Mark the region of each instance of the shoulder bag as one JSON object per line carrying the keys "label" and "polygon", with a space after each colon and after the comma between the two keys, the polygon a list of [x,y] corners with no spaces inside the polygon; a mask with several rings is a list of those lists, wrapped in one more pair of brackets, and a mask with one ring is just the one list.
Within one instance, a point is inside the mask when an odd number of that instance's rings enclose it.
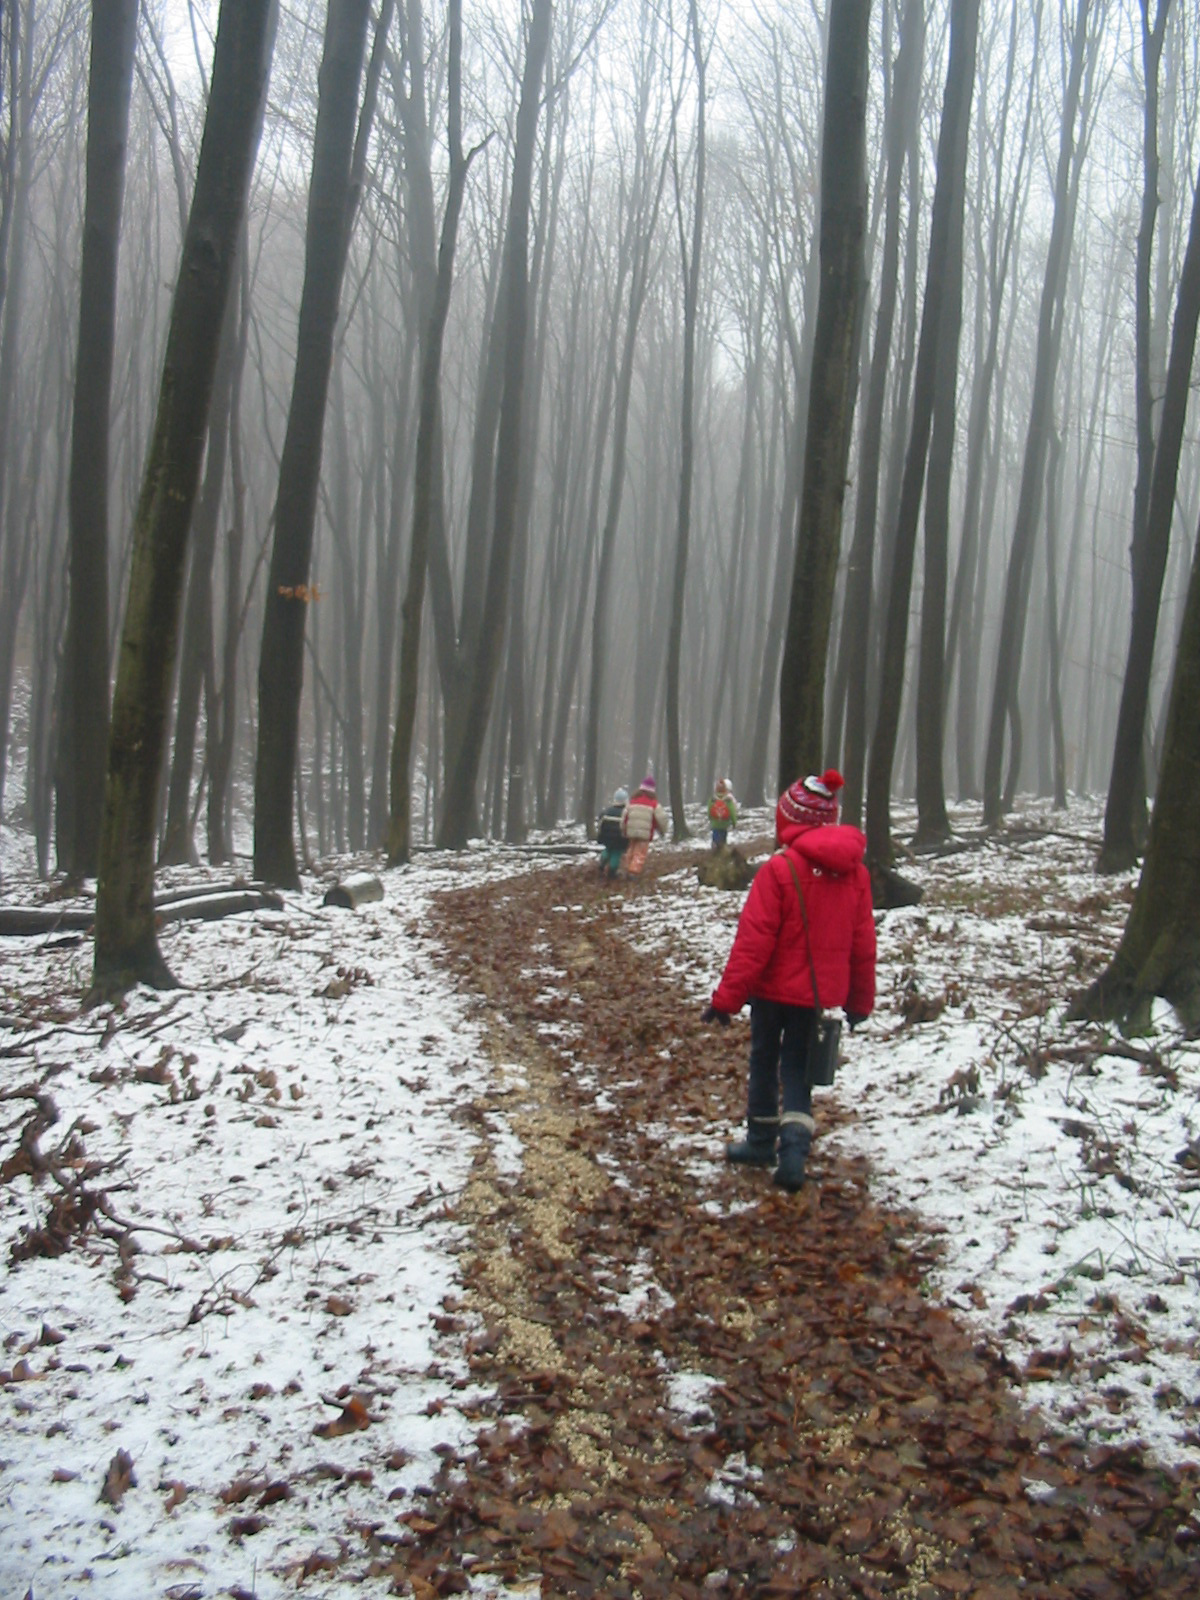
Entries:
{"label": "shoulder bag", "polygon": [[800,879],[793,863],[785,851],[785,860],[797,891],[807,942],[814,1007],[813,1035],[809,1045],[808,1076],[812,1086],[831,1086],[834,1082],[839,1057],[840,1037],[842,1024],[840,1019],[824,1015],[820,1005],[812,944],[811,930]]}

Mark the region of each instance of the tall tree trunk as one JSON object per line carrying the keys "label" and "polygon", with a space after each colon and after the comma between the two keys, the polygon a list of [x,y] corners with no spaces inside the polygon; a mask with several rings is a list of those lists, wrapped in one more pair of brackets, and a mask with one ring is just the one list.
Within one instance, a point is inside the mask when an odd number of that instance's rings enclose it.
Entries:
{"label": "tall tree trunk", "polygon": [[858,463],[854,530],[847,564],[842,629],[847,665],[845,742],[841,768],[845,781],[842,809],[843,820],[857,825],[861,822],[866,754],[867,684],[873,574],[884,413],[899,278],[900,207],[905,155],[919,110],[925,35],[924,0],[907,0],[888,116],[884,238],[880,270],[879,300]]}
{"label": "tall tree trunk", "polygon": [[868,856],[881,901],[891,899],[887,875],[891,865],[890,797],[903,687],[912,576],[918,519],[924,489],[942,343],[957,338],[957,320],[947,308],[947,289],[953,297],[952,257],[961,242],[969,121],[974,79],[979,0],[952,0],[950,46],[939,139],[926,280],[912,398],[912,421],[895,529],[876,721],[870,748],[866,809]]}
{"label": "tall tree trunk", "polygon": [[137,0],[93,0],[88,100],[87,170],[80,277],[80,305],[68,498],[69,554],[69,608],[65,660],[72,735],[66,746],[70,768],[60,799],[58,854],[60,866],[70,874],[93,877],[97,871],[109,718],[108,617],[108,495],[110,410],[116,317],[117,270],[138,9]]}
{"label": "tall tree trunk", "polygon": [[[427,298],[427,323],[422,335],[418,426],[414,480],[414,503],[407,584],[402,612],[396,725],[391,752],[388,866],[408,862],[412,850],[411,802],[413,741],[418,698],[421,627],[435,491],[435,453],[440,450],[439,393],[443,338],[449,310],[458,225],[469,163],[461,148],[461,0],[449,0],[449,112],[450,178],[435,277]],[[422,62],[413,60],[413,74],[422,71]]]}
{"label": "tall tree trunk", "polygon": [[917,842],[941,842],[950,836],[950,826],[946,810],[943,765],[946,602],[948,579],[950,500],[954,447],[957,428],[957,381],[962,312],[964,206],[970,99],[974,82],[979,0],[969,0],[975,19],[966,71],[970,74],[954,158],[953,214],[948,235],[938,336],[932,424],[925,494],[924,561],[916,720]]}
{"label": "tall tree trunk", "polygon": [[820,291],[812,358],[803,477],[794,568],[780,681],[779,783],[781,789],[806,770],[819,768],[822,757],[825,675],[853,415],[860,323],[865,295],[864,249],[867,212],[865,141],[870,0],[841,0],[830,9],[821,164]]}
{"label": "tall tree trunk", "polygon": [[191,541],[191,560],[183,627],[173,755],[168,790],[166,829],[159,855],[160,865],[185,864],[194,858],[191,805],[192,781],[201,692],[212,649],[212,579],[228,449],[230,413],[239,321],[238,296],[232,291],[228,296],[221,330],[213,392],[203,486],[197,504]]}
{"label": "tall tree trunk", "polygon": [[680,668],[691,513],[695,425],[694,387],[696,327],[702,246],[706,149],[706,87],[705,58],[701,40],[697,0],[688,0],[689,23],[697,89],[696,159],[690,256],[684,239],[679,178],[676,172],[676,197],[679,220],[681,255],[685,270],[680,475],[671,614],[668,636],[666,691],[668,764],[674,840],[678,841],[690,836],[685,816],[680,719]]}
{"label": "tall tree trunk", "polygon": [[250,309],[250,281],[248,256],[244,231],[238,257],[241,267],[238,290],[239,314],[234,380],[230,401],[229,450],[232,507],[225,552],[225,597],[223,610],[222,675],[219,686],[215,680],[215,665],[211,678],[212,695],[206,699],[206,753],[209,776],[206,827],[209,864],[225,863],[232,855],[229,818],[231,777],[237,722],[237,667],[246,603],[242,594],[241,575],[245,535],[246,484],[242,453],[241,393],[249,331]]}
{"label": "tall tree trunk", "polygon": [[[1151,270],[1155,226],[1159,202],[1159,72],[1170,0],[1157,0],[1155,20],[1151,26],[1148,0],[1139,0],[1143,73],[1143,189],[1135,258],[1135,416],[1137,459],[1130,552],[1132,587],[1131,644],[1133,631],[1146,625],[1138,613],[1151,603],[1157,614],[1159,595],[1152,602],[1142,596],[1140,588],[1155,449],[1151,368],[1152,315],[1151,306]],[[1145,833],[1145,772],[1142,747],[1143,727],[1127,717],[1123,725],[1119,718],[1107,803],[1100,861],[1101,870],[1120,871],[1130,867]],[[1169,245],[1164,240],[1159,254],[1170,254]]]}
{"label": "tall tree trunk", "polygon": [[1135,854],[1132,827],[1164,575],[1166,569],[1200,307],[1200,174],[1198,170],[1186,252],[1180,276],[1157,448],[1155,452],[1144,533],[1134,579],[1135,605],[1114,746],[1114,758],[1106,812],[1105,841],[1099,865],[1109,872],[1131,864]]}
{"label": "tall tree trunk", "polygon": [[330,0],[326,23],[307,217],[305,265],[293,386],[281,462],[259,668],[259,717],[254,806],[254,871],[264,881],[294,888],[299,882],[294,846],[292,801],[297,758],[304,647],[325,418],[336,322],[353,215],[350,203],[351,164],[369,9],[368,0]]}
{"label": "tall tree trunk", "polygon": [[[1019,732],[1018,688],[1033,545],[1044,482],[1047,422],[1050,412],[1061,332],[1065,271],[1072,240],[1079,167],[1087,136],[1081,136],[1077,152],[1076,136],[1086,64],[1089,0],[1077,0],[1054,192],[1054,212],[1039,313],[1032,396],[1013,537],[1011,542],[984,767],[984,822],[990,827],[998,824],[1004,811],[1001,783],[1006,727],[1012,726],[1014,755],[1018,754]],[[1015,782],[1017,765],[1011,762],[1010,789]]]}
{"label": "tall tree trunk", "polygon": [[173,982],[157,946],[152,905],[155,816],[191,513],[198,480],[216,359],[212,330],[221,324],[244,210],[273,38],[274,0],[221,0],[208,109],[169,328],[157,414],[134,528],[133,561],[113,705],[98,884],[93,983],[98,992],[125,987],[139,978],[159,985]]}
{"label": "tall tree trunk", "polygon": [[1195,801],[1200,789],[1200,538],[1196,541],[1182,627],[1176,653],[1162,767],[1160,771],[1141,876],[1118,949],[1107,969],[1072,1006],[1074,1016],[1118,1021],[1129,1027],[1148,1022],[1151,1001],[1158,995],[1173,1003],[1188,1028],[1200,1025],[1200,808]]}
{"label": "tall tree trunk", "polygon": [[31,6],[26,14],[18,64],[14,39],[14,110],[10,136],[18,141],[5,215],[11,223],[8,259],[2,264],[8,275],[2,302],[0,345],[0,816],[5,793],[17,628],[29,571],[31,551],[30,528],[23,528],[16,511],[20,477],[15,469],[19,451],[17,426],[21,323],[24,311],[24,284],[33,170],[32,119],[34,102],[33,73],[34,14]]}
{"label": "tall tree trunk", "polygon": [[[526,57],[518,112],[502,284],[507,292],[497,309],[505,318],[504,384],[497,438],[493,533],[472,675],[461,734],[448,763],[445,803],[438,841],[443,848],[462,848],[467,842],[475,799],[475,788],[502,647],[509,594],[519,478],[522,396],[528,311],[528,234],[533,162],[540,105],[540,88],[551,29],[552,0],[534,0],[526,46]],[[468,585],[475,581],[475,574],[467,572]]]}
{"label": "tall tree trunk", "polygon": [[1048,452],[1046,498],[1047,527],[1046,532],[1046,590],[1048,710],[1052,740],[1052,777],[1055,809],[1064,809],[1066,805],[1066,756],[1061,685],[1061,646],[1065,631],[1060,626],[1058,594],[1057,553],[1061,482],[1062,440],[1057,430],[1052,428]]}

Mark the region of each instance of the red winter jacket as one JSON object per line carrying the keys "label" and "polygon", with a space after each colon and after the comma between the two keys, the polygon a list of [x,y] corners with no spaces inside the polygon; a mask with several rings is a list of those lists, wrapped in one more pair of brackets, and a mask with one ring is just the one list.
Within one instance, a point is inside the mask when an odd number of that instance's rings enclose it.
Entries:
{"label": "red winter jacket", "polygon": [[796,886],[788,866],[789,858],[802,885],[813,942],[813,958],[821,1007],[845,1006],[845,1010],[867,1016],[874,1005],[876,943],[869,875],[863,861],[866,841],[859,829],[846,825],[799,827],[784,821],[778,832],[785,847],[761,866],[753,881],[722,978],[710,1001],[716,1011],[735,1015],[750,998],[811,1007],[814,1003],[808,941]]}

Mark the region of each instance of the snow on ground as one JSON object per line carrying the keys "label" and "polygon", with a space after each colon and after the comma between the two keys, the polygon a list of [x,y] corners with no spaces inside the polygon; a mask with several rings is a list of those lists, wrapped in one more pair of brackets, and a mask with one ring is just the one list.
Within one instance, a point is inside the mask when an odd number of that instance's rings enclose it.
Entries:
{"label": "snow on ground", "polygon": [[[35,1102],[12,1095],[35,1085],[52,1097],[59,1120],[40,1137],[43,1153],[75,1133],[68,1160],[106,1163],[94,1186],[108,1191],[114,1216],[130,1223],[139,1252],[125,1260],[109,1241],[9,1263],[9,1252],[44,1222],[54,1185],[17,1175],[0,1187],[0,1595],[55,1597],[252,1592],[261,1600],[296,1588],[318,1595],[347,1592],[347,1577],[323,1579],[321,1565],[354,1520],[378,1523],[380,1500],[417,1504],[444,1448],[473,1435],[463,1349],[438,1335],[443,1299],[459,1290],[446,1204],[466,1178],[475,1138],[453,1116],[483,1085],[477,1031],[421,929],[431,893],[483,877],[476,855],[387,876],[387,900],[352,912],[321,909],[318,884],[274,912],[166,927],[160,942],[184,992],[134,991],[123,1008],[78,1012],[90,964],[90,941],[6,940],[0,945],[0,1160],[11,1155]],[[97,1500],[108,1470],[124,1450],[135,1476],[117,1511]],[[180,872],[164,886],[213,881],[210,874]],[[8,902],[33,893],[8,879]]]}
{"label": "snow on ground", "polygon": [[[476,1022],[423,931],[432,894],[531,868],[531,860],[483,849],[386,876],[386,900],[351,913],[323,909],[313,879],[283,910],[165,928],[163,950],[186,989],[170,995],[136,991],[122,1009],[79,1013],[91,945],[52,938],[0,943],[0,1161],[9,1158],[36,1103],[18,1092],[36,1085],[53,1099],[59,1120],[40,1135],[43,1152],[76,1135],[67,1159],[108,1164],[95,1178],[139,1247],[124,1259],[111,1240],[9,1263],[9,1249],[45,1222],[51,1186],[17,1174],[0,1191],[0,1595],[77,1596],[252,1594],[377,1592],[358,1556],[332,1576],[321,1568],[353,1525],[379,1524],[380,1499],[418,1510],[442,1448],[470,1437],[473,1394],[461,1341],[438,1330],[444,1301],[460,1290],[446,1203],[462,1185],[479,1136],[453,1115],[485,1087]],[[1197,1457],[1200,1049],[1161,1014],[1153,1037],[1096,1057],[1079,1046],[1095,1036],[1061,1020],[1061,999],[1116,944],[1133,880],[1099,880],[1090,869],[1100,813],[1080,803],[1065,817],[1029,810],[1005,839],[906,868],[927,890],[922,906],[880,917],[879,1008],[848,1045],[834,1095],[854,1114],[830,1139],[869,1158],[881,1198],[908,1209],[943,1241],[929,1291],[977,1322],[1029,1376],[1029,1397],[1092,1439],[1144,1440],[1168,1462]],[[689,865],[625,896],[630,940],[669,946],[669,965],[702,1004],[722,967],[744,897],[700,888]],[[5,900],[41,899],[24,840],[0,829]],[[719,1198],[723,1128],[684,1137]],[[135,1474],[116,1512],[96,1497],[120,1450]],[[485,1125],[506,1170],[516,1170],[520,1145],[501,1117]],[[674,1374],[680,1404],[695,1410],[704,1374]],[[172,873],[162,887],[213,883],[211,872]],[[743,818],[738,838],[771,830],[766,812]]]}
{"label": "snow on ground", "polygon": [[[1117,945],[1135,878],[1102,879],[1092,869],[1102,816],[1097,804],[1079,801],[1065,815],[1029,804],[1006,835],[957,855],[912,860],[903,871],[926,890],[922,905],[879,915],[878,1004],[872,1020],[845,1043],[838,1084],[816,1096],[832,1095],[854,1115],[831,1139],[840,1149],[868,1156],[880,1198],[913,1212],[944,1246],[929,1289],[993,1336],[1030,1380],[1025,1393],[1065,1425],[1096,1441],[1143,1441],[1168,1463],[1200,1458],[1200,1040],[1187,1040],[1164,1005],[1148,1038],[1108,1040],[1111,1053],[1093,1053],[1096,1031],[1063,1021],[1064,1001]],[[702,1004],[723,968],[744,897],[699,887],[690,868],[670,876],[670,897],[630,899],[628,916],[642,939],[671,943],[676,971]],[[743,819],[738,838],[773,830],[765,811]],[[965,809],[953,820],[964,834],[978,821]]]}

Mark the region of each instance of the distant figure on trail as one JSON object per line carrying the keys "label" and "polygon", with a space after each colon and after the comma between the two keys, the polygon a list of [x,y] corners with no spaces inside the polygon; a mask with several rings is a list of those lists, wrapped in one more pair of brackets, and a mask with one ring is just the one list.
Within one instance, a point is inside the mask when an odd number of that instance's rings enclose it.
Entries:
{"label": "distant figure on trail", "polygon": [[737,825],[737,809],[730,782],[725,778],[718,778],[714,786],[714,791],[707,808],[708,818],[711,830],[712,848],[716,852],[725,846],[728,834]]}
{"label": "distant figure on trail", "polygon": [[626,873],[632,876],[638,876],[644,868],[650,844],[656,832],[665,836],[668,824],[667,814],[657,799],[656,782],[653,774],[647,774],[639,788],[625,806],[620,826],[629,846],[626,858]]}
{"label": "distant figure on trail", "polygon": [[622,818],[629,799],[628,792],[624,787],[618,787],[614,793],[612,802],[600,815],[597,836],[601,849],[599,867],[601,874],[611,880],[618,876],[622,858],[628,846],[628,842],[622,831]]}
{"label": "distant figure on trail", "polygon": [[801,1187],[815,1126],[811,1111],[810,1053],[822,1008],[843,1007],[851,1029],[867,1018],[874,1006],[876,942],[869,874],[863,862],[866,840],[858,828],[837,824],[837,792],[843,785],[841,774],[832,770],[794,782],[779,799],[776,814],[777,852],[756,872],[721,980],[701,1018],[725,1024],[750,1000],[751,1026],[746,1139],[725,1146],[728,1161],[765,1167],[777,1164],[773,1182],[791,1192]]}

